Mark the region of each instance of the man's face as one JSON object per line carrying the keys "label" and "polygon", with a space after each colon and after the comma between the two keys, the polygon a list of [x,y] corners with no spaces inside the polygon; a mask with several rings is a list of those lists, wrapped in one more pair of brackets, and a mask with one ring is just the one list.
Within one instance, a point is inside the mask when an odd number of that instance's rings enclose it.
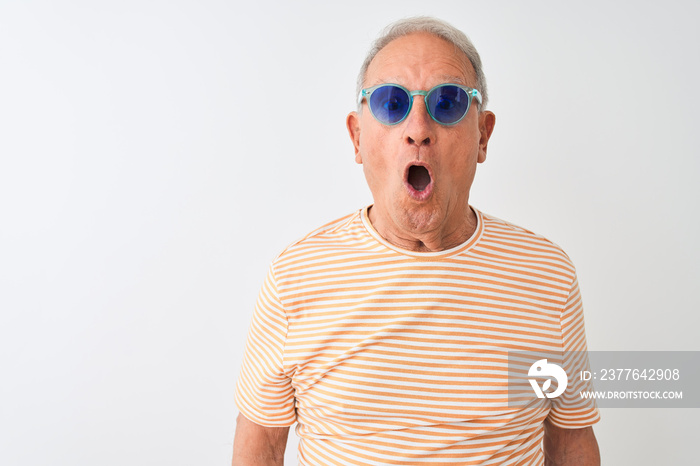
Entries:
{"label": "man's face", "polygon": [[[387,126],[374,119],[365,101],[360,112],[348,115],[347,124],[355,149],[357,163],[362,164],[366,178],[374,199],[372,222],[379,231],[388,229],[396,234],[412,238],[435,235],[453,235],[455,230],[464,227],[465,218],[469,218],[468,196],[476,170],[476,164],[485,161],[488,141],[496,119],[490,111],[479,114],[475,98],[465,118],[455,125],[444,126],[434,121],[428,113],[422,96],[415,96],[412,109],[406,119],[397,125]],[[420,33],[402,37],[391,42],[376,55],[367,71],[364,88],[383,83],[397,83],[410,90],[428,90],[439,84],[454,83],[475,87],[475,74],[469,60],[450,43],[429,34]]]}

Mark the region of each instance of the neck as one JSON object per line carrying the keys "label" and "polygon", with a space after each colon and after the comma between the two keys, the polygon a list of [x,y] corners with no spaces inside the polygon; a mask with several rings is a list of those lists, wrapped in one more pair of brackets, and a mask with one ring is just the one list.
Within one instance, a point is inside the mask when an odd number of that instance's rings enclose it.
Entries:
{"label": "neck", "polygon": [[398,227],[385,217],[378,214],[374,207],[369,207],[368,214],[370,222],[379,235],[392,244],[400,248],[416,252],[435,252],[447,250],[456,247],[465,242],[474,234],[478,222],[476,214],[471,207],[467,206],[466,212],[458,220],[429,231],[421,231]]}

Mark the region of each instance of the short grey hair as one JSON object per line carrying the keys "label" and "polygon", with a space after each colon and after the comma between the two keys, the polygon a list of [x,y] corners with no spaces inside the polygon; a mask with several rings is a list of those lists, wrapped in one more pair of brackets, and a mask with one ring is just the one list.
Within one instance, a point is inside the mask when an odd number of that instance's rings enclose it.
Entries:
{"label": "short grey hair", "polygon": [[482,104],[479,106],[480,110],[486,107],[488,97],[486,81],[480,57],[475,47],[469,38],[461,31],[445,21],[432,17],[418,16],[399,20],[387,26],[373,43],[360,69],[357,81],[356,97],[364,87],[367,70],[370,64],[377,54],[387,45],[394,40],[404,36],[416,33],[427,33],[440,38],[452,44],[468,58],[475,72],[476,78],[475,88],[479,90],[482,96]]}

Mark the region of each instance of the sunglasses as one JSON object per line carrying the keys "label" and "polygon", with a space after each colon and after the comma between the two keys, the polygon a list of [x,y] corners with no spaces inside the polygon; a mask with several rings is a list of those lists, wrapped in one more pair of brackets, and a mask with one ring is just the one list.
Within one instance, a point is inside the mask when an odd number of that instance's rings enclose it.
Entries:
{"label": "sunglasses", "polygon": [[374,118],[381,123],[387,125],[395,125],[401,123],[408,115],[412,107],[414,96],[419,95],[423,96],[427,110],[432,119],[442,125],[453,125],[462,120],[469,110],[472,98],[476,98],[480,105],[482,101],[482,96],[478,90],[456,84],[440,84],[427,91],[418,90],[410,91],[397,84],[380,84],[362,90],[358,97],[358,104],[366,97],[371,112]]}

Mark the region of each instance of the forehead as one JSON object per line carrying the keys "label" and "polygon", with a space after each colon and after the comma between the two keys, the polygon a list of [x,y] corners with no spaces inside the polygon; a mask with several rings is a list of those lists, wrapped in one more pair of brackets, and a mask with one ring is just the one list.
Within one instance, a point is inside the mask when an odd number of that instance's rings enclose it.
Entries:
{"label": "forehead", "polygon": [[427,33],[414,33],[396,39],[385,46],[374,58],[368,67],[364,86],[369,87],[384,82],[393,82],[414,89],[429,87],[446,82],[454,82],[472,87],[475,85],[475,74],[470,62],[463,52],[448,41]]}

